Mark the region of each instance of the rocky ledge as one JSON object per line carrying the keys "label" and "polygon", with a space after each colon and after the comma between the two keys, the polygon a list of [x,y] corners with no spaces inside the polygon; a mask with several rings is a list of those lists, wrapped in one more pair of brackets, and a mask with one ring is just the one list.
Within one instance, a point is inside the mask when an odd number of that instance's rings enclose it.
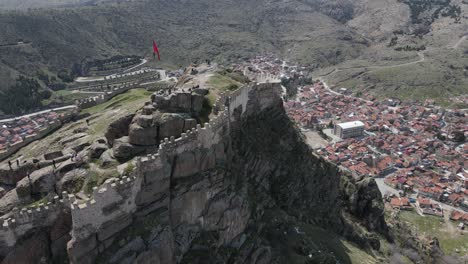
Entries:
{"label": "rocky ledge", "polygon": [[[324,250],[318,239],[319,234],[339,235],[353,241],[365,250],[379,249],[377,234],[388,235],[383,215],[382,199],[373,179],[354,179],[334,165],[313,154],[298,130],[285,114],[277,83],[262,83],[249,85],[219,99],[214,109],[220,109],[217,116],[202,126],[195,124],[202,102],[197,92],[152,96],[152,104],[147,104],[137,115],[127,117],[112,125],[106,136],[112,146],[114,157],[126,159],[125,154],[137,155],[139,147],[150,155],[139,157],[136,167],[124,177],[108,179],[103,185],[94,188],[90,197],[81,197],[63,193],[52,202],[32,211],[24,210],[11,212],[11,217],[5,220],[0,235],[0,253],[4,263],[60,263],[66,259],[73,263],[304,263],[346,262],[346,256],[336,256]],[[92,148],[97,155],[106,156],[109,151],[101,148],[101,140]],[[33,185],[34,190],[41,191],[40,187],[50,183],[44,180]]]}

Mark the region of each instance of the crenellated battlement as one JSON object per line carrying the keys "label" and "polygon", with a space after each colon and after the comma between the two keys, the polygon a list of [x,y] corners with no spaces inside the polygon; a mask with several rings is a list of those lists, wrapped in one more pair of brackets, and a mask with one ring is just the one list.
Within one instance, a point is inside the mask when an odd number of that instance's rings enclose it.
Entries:
{"label": "crenellated battlement", "polygon": [[[77,240],[83,240],[97,233],[97,239],[101,242],[107,239],[113,234],[131,223],[131,215],[139,210],[151,210],[147,205],[155,202],[154,209],[158,206],[166,206],[163,193],[169,188],[172,175],[176,178],[180,178],[214,168],[217,162],[223,162],[225,153],[224,137],[229,133],[229,122],[233,117],[234,110],[242,106],[242,113],[246,111],[250,95],[253,90],[264,85],[260,83],[246,85],[232,92],[224,92],[220,94],[213,107],[213,116],[210,121],[184,132],[177,138],[173,137],[165,138],[160,142],[159,147],[154,153],[136,158],[136,167],[133,172],[120,178],[107,179],[102,185],[94,187],[90,196],[80,197],[64,192],[60,196],[55,196],[53,200],[35,207],[19,209],[15,208],[3,221],[0,241],[9,247],[15,245],[18,238],[35,228],[51,226],[63,212],[70,212],[73,225],[72,234],[73,238]],[[186,167],[183,162],[189,162],[195,155],[200,164],[197,168],[192,166]],[[175,167],[171,168],[171,157],[185,156],[187,160],[180,159]],[[90,99],[93,103],[108,96],[104,94]],[[208,154],[200,155],[198,149],[210,150]],[[270,80],[271,76],[261,77],[256,80]]]}
{"label": "crenellated battlement", "polygon": [[91,198],[84,200],[73,200],[73,202],[70,201],[70,206],[71,210],[85,210],[89,209],[97,204],[101,201],[108,200],[108,195],[114,191],[116,192],[123,193],[132,189],[134,182],[135,184],[136,177],[132,176],[124,176],[119,179],[116,178],[108,179],[99,187],[93,187],[93,192]]}
{"label": "crenellated battlement", "polygon": [[70,206],[76,199],[75,194],[69,194],[63,191],[61,199],[58,195],[54,197],[53,201],[45,203],[41,203],[36,206],[25,208],[17,209],[19,208],[13,208],[9,217],[4,220],[2,225],[3,229],[7,229],[14,228],[18,226],[34,222],[36,220],[44,218],[51,214],[53,212],[57,212],[65,208]]}
{"label": "crenellated battlement", "polygon": [[278,77],[272,74],[266,72],[260,71],[262,72],[254,72],[249,70],[247,66],[245,69],[244,67],[244,75],[254,82],[259,83],[279,83],[282,81]]}
{"label": "crenellated battlement", "polygon": [[[225,92],[221,93],[215,104],[216,114],[210,121],[202,126],[199,124],[194,128],[185,132],[178,138],[173,137],[162,140],[156,153],[145,156],[137,157],[137,169],[148,164],[160,159],[164,156],[177,154],[189,149],[193,149],[199,146],[205,146],[210,145],[210,141],[219,134],[219,129],[226,125],[229,118],[229,114],[236,108],[243,104],[243,111],[245,111],[249,92],[259,84],[254,85],[250,84],[242,87],[232,92]],[[62,193],[62,198],[55,196],[53,201],[30,208],[24,208],[20,210],[16,208],[12,210],[11,216],[3,221],[3,229],[10,229],[23,224],[32,222],[36,219],[40,219],[54,210],[62,210],[65,206],[74,210],[85,211],[99,203],[108,199],[109,194],[114,195],[116,192],[121,193],[130,190],[137,179],[135,176],[125,176],[120,179],[115,178],[106,180],[104,184],[99,187],[94,187],[91,198],[83,200],[78,200],[74,194]],[[97,100],[104,98],[104,95],[93,97],[88,100]],[[272,77],[266,75],[266,77],[258,77],[257,79],[263,78],[267,79]]]}

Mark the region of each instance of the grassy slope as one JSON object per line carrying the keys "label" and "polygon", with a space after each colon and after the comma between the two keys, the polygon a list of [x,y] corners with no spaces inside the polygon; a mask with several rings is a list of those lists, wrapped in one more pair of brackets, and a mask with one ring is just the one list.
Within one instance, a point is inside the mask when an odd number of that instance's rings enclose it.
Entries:
{"label": "grassy slope", "polygon": [[[392,1],[373,1],[367,14],[362,14],[348,24],[362,33],[372,37],[376,32],[385,31],[389,32],[388,36],[381,41],[381,43],[365,50],[359,58],[336,66],[340,68],[359,65],[363,67],[357,69],[343,70],[327,76],[327,80],[333,85],[340,87],[344,87],[367,90],[378,96],[393,96],[405,99],[415,99],[436,98],[438,102],[443,105],[454,107],[448,103],[448,98],[468,94],[468,76],[466,70],[468,58],[468,41],[463,41],[454,49],[454,45],[465,35],[468,24],[468,20],[464,19],[468,13],[468,4],[455,0],[447,1],[448,2],[461,8],[460,20],[450,17],[444,17],[440,15],[432,21],[431,13],[437,9],[427,10],[421,13],[422,17],[427,16],[427,20],[418,24],[412,24],[410,8],[405,4],[399,3],[394,5],[388,4]],[[370,67],[378,65],[395,65],[408,63],[419,59],[415,51],[395,51],[394,48],[406,46],[415,47],[425,46],[424,54],[425,60],[421,63],[389,68],[376,69]],[[430,32],[423,36],[417,37],[410,32],[423,24],[429,24]],[[391,37],[398,37],[395,46],[388,47]],[[374,19],[376,23],[370,23],[369,19],[378,15],[382,17],[382,21]],[[400,29],[407,34],[393,34],[389,29],[393,30]],[[330,72],[331,69],[323,69],[319,74]],[[387,16],[394,14],[393,21]],[[401,28],[395,27],[400,20]],[[387,10],[389,14],[382,13],[381,10]],[[440,4],[445,1],[436,1]],[[404,12],[409,14],[403,16]],[[401,26],[407,24],[411,26]]]}
{"label": "grassy slope", "polygon": [[[444,220],[440,218],[432,216],[426,216],[422,217],[414,212],[410,212],[402,211],[400,214],[400,220],[409,222],[415,228],[418,233],[436,237],[439,239],[440,245],[445,254],[452,255],[456,255],[463,256],[467,254],[468,250],[468,236],[460,234],[460,232],[457,228],[455,223],[451,222],[444,222]],[[457,254],[456,249],[460,250]]]}
{"label": "grassy slope", "polygon": [[[111,122],[126,114],[134,112],[141,108],[145,102],[150,100],[150,94],[152,93],[142,89],[134,89],[113,98],[109,101],[103,104],[84,110],[83,112],[91,114],[90,120],[91,120],[87,133],[90,135],[78,141],[92,143],[93,140],[104,135],[105,130]],[[85,119],[81,121],[67,124],[55,132],[41,140],[33,142],[16,153],[12,159],[22,155],[24,160],[25,159],[36,157],[53,151],[62,150],[64,147],[60,141],[75,134],[73,131],[80,127],[86,127]]]}
{"label": "grassy slope", "polygon": [[[267,0],[255,1],[244,0],[235,2],[226,0],[218,1],[207,0],[184,2],[158,0],[92,7],[58,10],[34,10],[27,12],[6,13],[0,14],[0,24],[6,26],[0,28],[0,41],[8,43],[21,39],[32,41],[29,45],[0,48],[1,64],[8,65],[25,73],[35,72],[38,67],[50,67],[52,71],[70,67],[74,63],[79,63],[87,58],[97,58],[123,53],[127,54],[150,55],[151,39],[157,39],[164,65],[184,66],[191,60],[210,58],[220,61],[234,60],[264,52],[272,52],[281,53],[291,49],[290,55],[292,59],[300,58],[317,63],[328,64],[355,56],[363,46],[361,38],[355,39],[353,33],[347,27],[324,15],[314,12],[309,6],[296,1],[278,3]],[[342,55],[336,56],[336,50],[343,50]],[[344,36],[351,37],[345,40]]]}
{"label": "grassy slope", "polygon": [[[447,104],[446,98],[461,95],[468,93],[468,79],[464,70],[465,66],[463,62],[466,57],[461,50],[442,49],[425,53],[425,61],[415,64],[401,66],[376,69],[372,68],[362,68],[345,70],[326,76],[332,85],[357,89],[366,90],[380,96],[395,96],[404,99],[416,99],[423,100],[429,98],[436,98],[440,104]],[[387,65],[398,65],[406,62],[399,61]],[[418,58],[406,61],[417,61]],[[371,66],[376,64],[369,63],[366,65]]]}

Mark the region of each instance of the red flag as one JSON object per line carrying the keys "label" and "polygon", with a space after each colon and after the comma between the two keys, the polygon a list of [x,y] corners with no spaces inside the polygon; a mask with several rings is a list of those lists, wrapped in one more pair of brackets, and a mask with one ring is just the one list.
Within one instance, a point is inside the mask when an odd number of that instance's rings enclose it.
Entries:
{"label": "red flag", "polygon": [[153,39],[153,51],[155,56],[157,54],[159,62],[160,60],[160,56],[158,48],[156,43]]}

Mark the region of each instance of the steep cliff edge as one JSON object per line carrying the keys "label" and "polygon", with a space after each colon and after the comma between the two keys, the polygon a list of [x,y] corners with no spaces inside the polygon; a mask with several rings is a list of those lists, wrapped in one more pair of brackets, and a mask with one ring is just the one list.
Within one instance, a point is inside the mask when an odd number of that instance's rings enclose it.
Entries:
{"label": "steep cliff edge", "polygon": [[[260,83],[246,86],[228,95],[222,95],[214,108],[219,113],[203,126],[198,125],[177,138],[164,138],[157,151],[147,156],[139,157],[136,168],[126,177],[109,179],[102,185],[94,188],[91,196],[84,199],[66,194],[36,212],[13,212],[13,220],[7,220],[0,236],[0,247],[5,263],[34,263],[41,258],[47,263],[67,258],[73,263],[302,263],[352,262],[339,240],[331,247],[322,246],[338,235],[350,240],[369,252],[380,247],[376,233],[387,234],[381,195],[372,179],[354,179],[334,165],[313,154],[300,133],[286,115],[279,93],[279,83]],[[22,258],[21,253],[32,244],[45,246],[33,248],[34,258]],[[66,254],[63,245],[68,241]],[[161,107],[155,102],[154,108]]]}

